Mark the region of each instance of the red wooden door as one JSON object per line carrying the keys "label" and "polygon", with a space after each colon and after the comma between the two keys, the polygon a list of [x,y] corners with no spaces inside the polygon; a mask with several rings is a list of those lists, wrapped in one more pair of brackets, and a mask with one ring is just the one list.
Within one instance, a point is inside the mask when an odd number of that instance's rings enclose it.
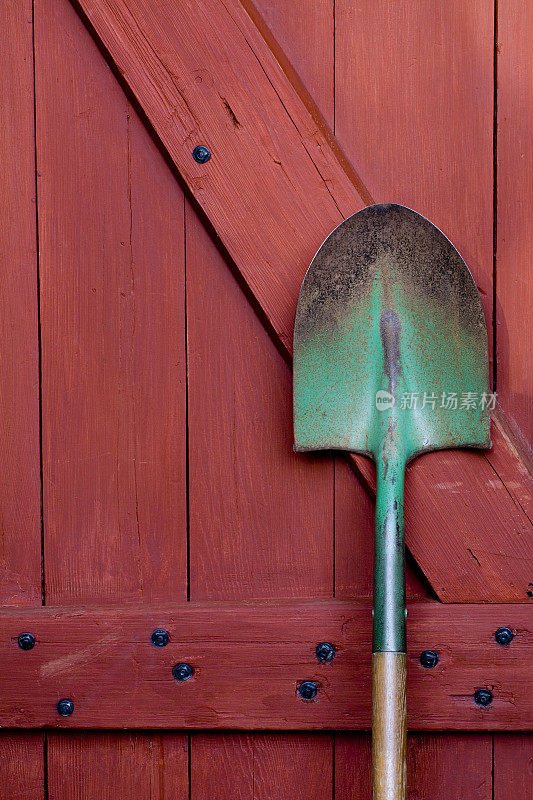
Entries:
{"label": "red wooden door", "polygon": [[[490,326],[495,385],[503,407],[492,454],[432,454],[413,467],[408,478],[408,594],[412,602],[498,603],[477,644],[471,622],[469,660],[496,664],[492,718],[473,706],[467,693],[450,712],[440,687],[433,725],[422,723],[409,739],[409,798],[530,798],[533,748],[527,687],[517,700],[507,686],[518,666],[506,666],[489,633],[504,623],[514,627],[517,647],[531,647],[531,611],[524,608],[532,596],[531,494],[527,470],[533,389],[525,314],[531,299],[531,139],[527,130],[533,99],[528,45],[533,31],[533,4],[518,11],[510,4],[308,0],[288,3],[137,2],[4,0],[2,69],[7,123],[1,127],[5,175],[1,268],[3,296],[0,338],[2,568],[1,593],[9,636],[41,605],[50,607],[50,643],[43,634],[29,653],[11,639],[2,713],[2,798],[164,798],[277,800],[369,798],[369,724],[343,722],[332,673],[322,671],[319,703],[306,707],[298,700],[289,657],[275,650],[266,670],[240,665],[239,641],[202,662],[201,634],[191,692],[209,692],[208,676],[229,670],[226,702],[238,711],[241,695],[281,723],[224,726],[216,698],[172,725],[172,705],[183,702],[171,677],[158,696],[163,723],[139,713],[134,730],[119,730],[121,717],[143,692],[146,663],[153,656],[167,673],[191,644],[173,637],[170,650],[150,650],[150,630],[162,624],[165,604],[217,610],[218,600],[261,611],[260,602],[369,601],[372,563],[372,473],[364,463],[292,454],[290,350],[291,316],[302,271],[323,235],[347,214],[372,201],[399,201],[428,216],[453,239],[477,278]],[[121,657],[127,608],[146,622],[146,648],[125,677]],[[212,172],[189,159],[197,140],[183,129],[209,137]],[[87,641],[72,639],[74,612],[87,626],[104,632]],[[66,719],[54,712],[57,700],[73,695],[74,713]],[[317,670],[313,639],[302,636],[310,670]],[[333,703],[332,724],[320,722],[326,701]],[[116,694],[89,678],[107,674]],[[234,61],[216,55],[234,41]],[[22,682],[29,700],[11,699]],[[484,666],[483,686],[493,674]]]}

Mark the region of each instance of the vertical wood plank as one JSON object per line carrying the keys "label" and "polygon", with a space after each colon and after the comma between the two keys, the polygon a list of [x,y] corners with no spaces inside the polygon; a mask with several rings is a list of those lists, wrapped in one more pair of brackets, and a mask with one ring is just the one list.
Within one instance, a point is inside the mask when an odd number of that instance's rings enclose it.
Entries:
{"label": "vertical wood plank", "polygon": [[42,301],[43,441],[46,588],[48,602],[181,599],[186,593],[186,476],[183,195],[73,9],[65,1],[51,5],[37,2],[37,112]]}
{"label": "vertical wood plank", "polygon": [[140,800],[188,800],[187,747],[186,737],[164,732],[153,735],[143,735],[124,733],[76,732],[53,733],[48,760],[49,800],[64,800],[69,797],[78,800],[126,800],[131,797]]}
{"label": "vertical wood plank", "polygon": [[40,800],[45,798],[44,788],[43,732],[27,732],[21,733],[10,731],[1,731],[0,736],[0,795],[3,800]]}
{"label": "vertical wood plank", "polygon": [[496,309],[497,329],[497,387],[500,400],[506,412],[514,419],[531,446],[533,446],[533,375],[529,318],[533,302],[533,185],[531,177],[533,168],[533,72],[531,68],[531,43],[533,39],[533,3],[522,3],[519,9],[508,0],[498,0],[498,66],[497,201],[497,305]]}
{"label": "vertical wood plank", "polygon": [[501,734],[495,733],[494,738],[494,795],[493,800],[506,800],[510,797],[514,800],[532,800],[533,796],[533,733]]}
{"label": "vertical wood plank", "polygon": [[[46,595],[48,602],[126,602],[136,598],[153,601],[185,598],[187,581],[186,450],[186,391],[183,194],[69,2],[51,4],[36,0],[37,128],[42,295],[43,447]],[[48,738],[49,798],[88,797],[188,797],[187,738],[182,734],[50,734]]]}
{"label": "vertical wood plank", "polygon": [[3,456],[0,462],[0,598],[4,604],[25,605],[41,602],[41,508],[39,421],[39,365],[38,330],[34,121],[33,84],[32,0],[22,0],[16,3],[1,3],[0,24],[5,45],[0,49],[1,101],[3,119],[0,128],[0,151],[2,155],[2,190],[0,194],[0,214],[2,221],[0,229],[0,399],[2,412],[0,416],[0,448]]}
{"label": "vertical wood plank", "polygon": [[298,0],[298,2],[284,2],[280,0],[255,0],[254,4],[271,32],[303,82],[331,129],[334,125],[334,27],[335,5],[334,0]]}
{"label": "vertical wood plank", "polygon": [[187,214],[187,287],[189,406],[191,600],[312,596],[331,597],[333,581],[333,463],[331,458],[312,458],[292,453],[292,410],[290,373],[242,292],[192,210]]}
{"label": "vertical wood plank", "polygon": [[[464,800],[492,800],[492,737],[487,734],[408,734],[408,774],[407,783],[409,800]],[[370,734],[337,734],[335,741],[336,787],[335,800],[367,800],[371,795],[371,761]]]}
{"label": "vertical wood plank", "polygon": [[332,774],[331,739],[330,735],[314,734],[257,734],[252,735],[204,734],[195,735],[191,763],[191,789],[193,798],[209,798],[213,800],[268,800],[320,800],[331,796]]}
{"label": "vertical wood plank", "polygon": [[[0,603],[7,605],[41,605],[41,512],[39,404],[38,273],[36,238],[33,41],[33,13],[31,0],[21,2],[0,4],[0,23],[4,44],[0,49],[0,100],[3,118],[0,127],[0,152],[2,156],[2,188],[0,192],[0,287],[0,445],[2,456],[0,463]],[[37,800],[44,797],[43,733],[2,731],[0,735],[0,794],[3,800]]]}

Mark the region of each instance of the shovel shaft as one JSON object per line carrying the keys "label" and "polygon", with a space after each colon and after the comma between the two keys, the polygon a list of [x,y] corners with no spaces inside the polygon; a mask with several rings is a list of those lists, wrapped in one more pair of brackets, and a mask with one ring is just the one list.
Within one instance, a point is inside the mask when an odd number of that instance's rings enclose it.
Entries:
{"label": "shovel shaft", "polygon": [[377,461],[376,522],[375,537],[373,646],[372,667],[372,758],[373,800],[404,800],[406,788],[406,667],[404,537],[403,506],[405,462],[389,439]]}
{"label": "shovel shaft", "polygon": [[402,653],[383,652],[373,654],[372,661],[372,772],[373,800],[404,800],[406,787],[406,655]]}

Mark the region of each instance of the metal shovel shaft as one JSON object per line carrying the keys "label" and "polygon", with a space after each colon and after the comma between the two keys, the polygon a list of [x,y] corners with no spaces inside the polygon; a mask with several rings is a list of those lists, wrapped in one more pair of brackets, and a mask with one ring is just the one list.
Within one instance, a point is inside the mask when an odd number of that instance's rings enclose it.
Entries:
{"label": "metal shovel shaft", "polygon": [[[404,548],[404,522],[403,507],[405,459],[398,454],[393,433],[384,443],[382,457],[377,459],[377,480],[375,534],[372,678],[372,772],[373,800],[404,800],[406,789],[406,622]],[[394,431],[394,421],[388,429]]]}

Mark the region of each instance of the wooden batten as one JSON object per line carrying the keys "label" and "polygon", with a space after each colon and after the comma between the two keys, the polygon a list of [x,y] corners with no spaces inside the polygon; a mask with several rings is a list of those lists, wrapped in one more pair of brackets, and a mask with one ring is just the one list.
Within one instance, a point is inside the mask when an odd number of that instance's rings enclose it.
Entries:
{"label": "wooden batten", "polygon": [[[7,609],[0,612],[0,657],[4,666],[0,678],[0,724],[4,727],[146,728],[271,729],[370,729],[371,606],[341,601],[275,603],[192,603],[170,606]],[[530,729],[533,722],[532,661],[533,639],[529,610],[520,605],[447,605],[421,601],[409,605],[408,650],[408,729],[517,730]],[[337,649],[333,660],[321,664],[314,651],[320,642],[329,642]],[[504,624],[516,634],[509,646],[498,645],[493,633]],[[440,655],[437,666],[428,669],[419,662],[422,650],[433,649]],[[58,715],[55,704],[64,697],[74,701],[74,713],[66,718]],[[150,636],[157,628],[167,630],[171,639],[165,647],[155,647]],[[186,680],[175,680],[172,669],[178,664],[189,664],[194,673]],[[20,632],[33,633],[37,644],[26,651],[17,646]],[[473,701],[476,690],[490,690],[493,699],[485,708]],[[306,680],[316,684],[316,696],[304,700],[299,689]]]}

